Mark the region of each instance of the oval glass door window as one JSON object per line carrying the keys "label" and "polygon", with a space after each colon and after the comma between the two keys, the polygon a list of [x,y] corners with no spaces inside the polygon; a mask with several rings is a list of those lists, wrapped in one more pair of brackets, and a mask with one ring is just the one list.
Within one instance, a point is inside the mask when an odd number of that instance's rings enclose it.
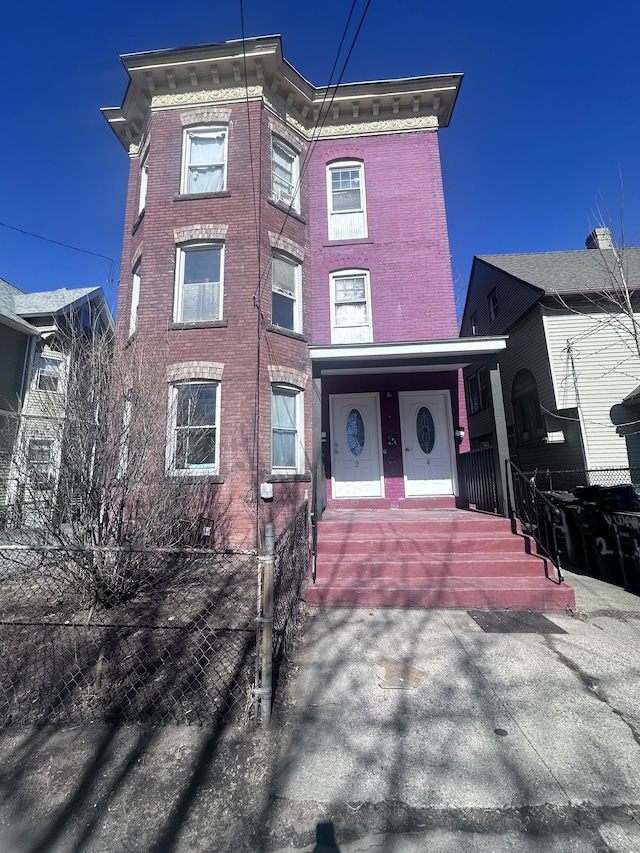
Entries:
{"label": "oval glass door window", "polygon": [[349,413],[346,424],[347,442],[350,449],[353,455],[358,456],[363,452],[365,437],[364,421],[359,411],[354,408]]}
{"label": "oval glass door window", "polygon": [[435,441],[435,425],[434,420],[428,408],[422,405],[417,414],[416,423],[417,438],[421,448],[425,454],[431,453],[433,449]]}

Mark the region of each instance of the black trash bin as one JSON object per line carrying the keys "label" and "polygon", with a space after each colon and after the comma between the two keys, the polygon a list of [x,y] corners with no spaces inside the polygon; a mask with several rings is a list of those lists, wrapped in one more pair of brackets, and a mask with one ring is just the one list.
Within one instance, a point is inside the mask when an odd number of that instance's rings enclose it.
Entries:
{"label": "black trash bin", "polygon": [[624,585],[626,590],[640,596],[640,512],[619,512],[611,513],[605,512],[604,515],[607,522],[615,534]]}
{"label": "black trash bin", "polygon": [[635,496],[634,487],[615,487],[587,486],[576,488],[575,493],[578,499],[575,509],[576,523],[581,533],[585,560],[585,567],[590,574],[610,583],[624,586],[624,581],[616,533],[605,516],[607,508],[616,509],[629,505],[632,500],[629,488]]}
{"label": "black trash bin", "polygon": [[559,551],[562,564],[565,568],[586,569],[586,564],[582,533],[578,523],[578,514],[576,508],[579,502],[578,498],[570,492],[562,491],[549,491],[543,493],[555,507],[557,511],[553,520],[557,545]]}

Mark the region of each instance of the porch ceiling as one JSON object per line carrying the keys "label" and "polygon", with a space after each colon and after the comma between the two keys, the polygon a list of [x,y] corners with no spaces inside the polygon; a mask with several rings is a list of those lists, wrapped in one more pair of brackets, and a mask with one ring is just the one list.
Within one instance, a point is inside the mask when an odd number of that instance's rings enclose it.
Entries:
{"label": "porch ceiling", "polygon": [[383,373],[403,371],[410,372],[434,372],[459,369],[492,356],[496,356],[506,348],[507,336],[485,337],[474,337],[427,341],[397,342],[310,346],[309,351],[315,373],[325,374],[362,372]]}

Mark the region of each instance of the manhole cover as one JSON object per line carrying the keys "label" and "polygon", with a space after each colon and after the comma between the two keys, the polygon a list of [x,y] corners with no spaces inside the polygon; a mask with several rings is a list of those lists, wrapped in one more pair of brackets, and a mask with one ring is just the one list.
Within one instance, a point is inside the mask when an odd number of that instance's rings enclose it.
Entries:
{"label": "manhole cover", "polygon": [[552,622],[541,613],[529,611],[472,610],[467,610],[469,614],[485,633],[518,633],[551,634],[566,634],[566,631]]}
{"label": "manhole cover", "polygon": [[425,677],[426,673],[418,668],[408,665],[396,660],[392,660],[383,658],[379,662],[378,676],[379,682],[379,686],[383,688],[400,689],[414,689],[422,683]]}

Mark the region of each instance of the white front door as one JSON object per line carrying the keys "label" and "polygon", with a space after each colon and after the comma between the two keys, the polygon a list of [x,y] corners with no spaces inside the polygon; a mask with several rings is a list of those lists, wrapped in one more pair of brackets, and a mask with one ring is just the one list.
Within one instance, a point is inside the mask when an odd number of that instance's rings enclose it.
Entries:
{"label": "white front door", "polygon": [[454,451],[450,396],[448,391],[426,391],[398,392],[400,410],[405,488],[405,497],[412,497],[454,494],[454,474],[453,467]]}
{"label": "white front door", "polygon": [[332,466],[332,492],[334,498],[383,497],[382,461],[380,435],[380,418],[379,397],[378,393],[334,395],[330,395],[331,419]]}

